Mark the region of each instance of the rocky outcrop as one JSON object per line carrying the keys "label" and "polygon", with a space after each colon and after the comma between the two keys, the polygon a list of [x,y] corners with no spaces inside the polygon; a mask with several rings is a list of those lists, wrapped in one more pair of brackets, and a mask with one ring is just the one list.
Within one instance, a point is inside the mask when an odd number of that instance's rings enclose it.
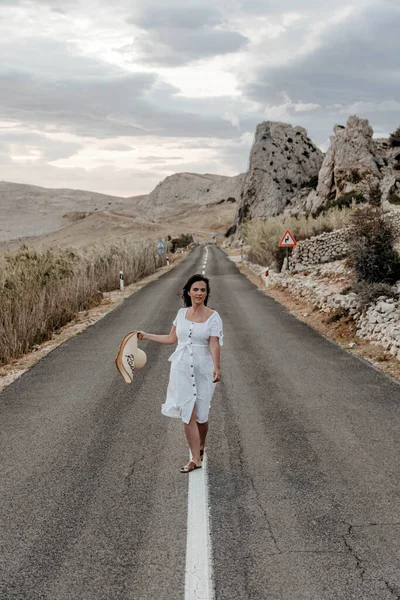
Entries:
{"label": "rocky outcrop", "polygon": [[240,202],[235,220],[234,227],[240,226],[242,222],[248,218],[260,218],[281,214],[301,187],[306,184],[317,175],[323,160],[323,154],[308,137],[305,129],[278,122],[264,122],[257,126],[254,142],[251,150],[249,171],[245,175]]}
{"label": "rocky outcrop", "polygon": [[400,152],[399,148],[392,147],[388,139],[373,139],[373,130],[368,121],[352,115],[348,120],[346,126],[335,125],[334,134],[318,175],[318,184],[315,191],[305,187],[295,194],[285,209],[285,214],[298,213],[314,213],[328,204],[334,204],[339,197],[350,192],[357,193],[369,200],[375,186],[380,189],[382,204],[386,210],[391,210],[394,204],[400,204]]}
{"label": "rocky outcrop", "polygon": [[146,211],[146,215],[150,215],[155,216],[170,212],[175,207],[186,204],[191,205],[199,205],[216,204],[226,202],[235,202],[239,200],[244,175],[240,175],[233,177],[206,174],[178,173],[170,176],[165,179],[147,196],[141,200],[138,207]]}
{"label": "rocky outcrop", "polygon": [[390,210],[394,205],[400,205],[400,148],[391,146],[388,139],[382,138],[374,139],[375,150],[375,154],[379,163],[380,172],[382,176],[380,186],[382,193],[382,202],[385,209]]}
{"label": "rocky outcrop", "polygon": [[358,191],[368,198],[371,186],[378,184],[382,178],[381,166],[376,154],[376,148],[373,138],[373,130],[367,119],[362,119],[356,116],[350,116],[345,127],[335,124],[334,131],[334,136],[331,136],[331,143],[320,170],[316,195],[312,203],[312,210],[314,211],[328,202],[336,200],[340,196],[351,191]]}

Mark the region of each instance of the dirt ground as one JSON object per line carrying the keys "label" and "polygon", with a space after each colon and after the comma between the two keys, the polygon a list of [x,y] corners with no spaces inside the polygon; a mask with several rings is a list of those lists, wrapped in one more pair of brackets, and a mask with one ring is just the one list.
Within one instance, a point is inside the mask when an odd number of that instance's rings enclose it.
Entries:
{"label": "dirt ground", "polygon": [[0,392],[37,363],[46,355],[70,338],[76,335],[95,323],[118,306],[128,297],[175,266],[186,256],[187,252],[170,255],[171,262],[169,266],[165,266],[159,269],[154,273],[143,279],[126,287],[123,292],[117,290],[110,292],[104,293],[102,302],[97,306],[77,314],[73,321],[72,321],[53,334],[51,339],[36,347],[29,353],[18,359],[13,360],[10,364],[4,366],[0,366]]}
{"label": "dirt ground", "polygon": [[320,333],[338,344],[349,352],[367,361],[380,370],[400,381],[400,361],[385,350],[379,345],[361,338],[357,337],[355,324],[352,318],[346,317],[335,319],[334,315],[325,313],[309,303],[296,298],[283,288],[266,288],[261,278],[256,275],[243,263],[237,262],[238,267],[242,273],[267,295],[273,298],[300,320],[308,324]]}

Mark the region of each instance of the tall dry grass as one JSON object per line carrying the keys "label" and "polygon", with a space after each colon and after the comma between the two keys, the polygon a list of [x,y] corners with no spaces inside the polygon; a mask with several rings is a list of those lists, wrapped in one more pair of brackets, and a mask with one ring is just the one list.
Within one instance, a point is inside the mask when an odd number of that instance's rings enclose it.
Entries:
{"label": "tall dry grass", "polygon": [[82,251],[68,250],[50,250],[40,253],[23,246],[18,252],[6,254],[0,262],[0,364],[8,364],[11,359],[20,357],[34,346],[50,338],[53,332],[69,322],[79,311],[87,309],[100,303],[103,292],[119,288],[119,271],[124,270],[124,284],[128,285],[154,272],[156,268],[156,245],[151,240],[138,243],[125,241],[111,246],[93,246]]}
{"label": "tall dry grass", "polygon": [[309,215],[290,216],[286,217],[279,216],[275,217],[271,217],[265,220],[252,220],[245,224],[243,231],[243,238],[246,244],[250,247],[249,254],[249,260],[265,266],[279,265],[279,252],[278,245],[280,240],[287,229],[289,229],[297,241],[303,240],[325,232],[328,232],[348,226],[352,209],[341,209],[335,208],[325,213],[322,213],[316,217]]}

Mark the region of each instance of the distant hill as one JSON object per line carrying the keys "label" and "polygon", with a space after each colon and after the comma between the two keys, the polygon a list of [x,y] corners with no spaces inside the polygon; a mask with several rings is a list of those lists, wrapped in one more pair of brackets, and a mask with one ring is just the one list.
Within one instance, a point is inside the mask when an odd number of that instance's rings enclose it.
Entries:
{"label": "distant hill", "polygon": [[223,234],[232,221],[240,195],[242,175],[235,177],[181,173],[166,178],[148,195],[124,198],[80,190],[62,189],[52,189],[36,186],[0,181],[0,251],[17,249],[23,241],[33,247],[43,248],[56,245],[65,246],[82,246],[97,242],[112,242],[116,236],[157,237],[195,231],[204,238],[217,233]]}
{"label": "distant hill", "polygon": [[99,210],[117,210],[132,204],[132,200],[87,191],[66,189],[51,189],[30,185],[6,182],[0,182],[0,241],[29,236],[36,236],[53,231],[66,224],[63,215],[70,213],[95,212]]}

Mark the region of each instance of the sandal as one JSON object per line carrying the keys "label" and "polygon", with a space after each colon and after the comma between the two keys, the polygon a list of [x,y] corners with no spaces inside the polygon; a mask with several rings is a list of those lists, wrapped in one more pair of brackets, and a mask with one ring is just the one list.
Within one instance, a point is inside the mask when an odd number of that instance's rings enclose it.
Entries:
{"label": "sandal", "polygon": [[202,468],[202,465],[195,465],[197,464],[193,461],[190,461],[188,464],[181,468],[180,472],[183,473],[188,473],[196,469]]}

